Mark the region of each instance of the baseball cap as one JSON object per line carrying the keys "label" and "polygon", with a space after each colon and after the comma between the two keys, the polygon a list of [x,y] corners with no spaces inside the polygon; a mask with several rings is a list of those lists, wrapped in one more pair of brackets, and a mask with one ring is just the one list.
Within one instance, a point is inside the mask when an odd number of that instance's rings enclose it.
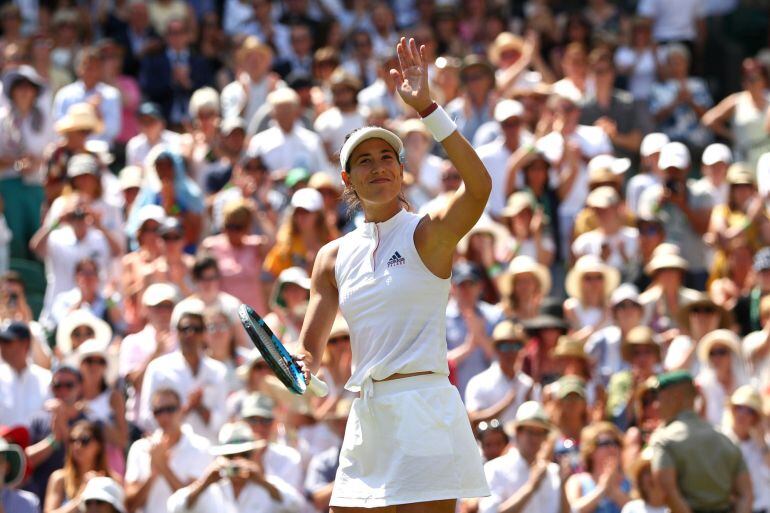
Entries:
{"label": "baseball cap", "polygon": [[248,424],[241,422],[226,423],[220,430],[218,436],[218,445],[210,448],[209,451],[212,455],[219,456],[240,454],[250,452],[266,445],[264,440],[257,440]]}
{"label": "baseball cap", "polygon": [[679,142],[669,142],[661,148],[658,165],[660,169],[674,168],[681,169],[686,169],[690,167],[691,161],[690,153],[686,146]]}
{"label": "baseball cap", "polygon": [[287,87],[283,87],[273,91],[269,94],[267,96],[266,100],[269,105],[274,106],[285,104],[289,104],[300,105],[300,96],[292,89]]}
{"label": "baseball cap", "polygon": [[618,192],[613,187],[607,186],[601,186],[591,192],[588,196],[586,201],[586,205],[593,208],[608,208],[616,205],[620,203],[620,198]]}
{"label": "baseball cap", "polygon": [[274,415],[273,410],[275,406],[275,401],[266,395],[258,393],[253,393],[244,398],[241,408],[241,418],[257,417],[273,419]]}
{"label": "baseball cap", "polygon": [[165,120],[160,106],[156,103],[152,102],[143,102],[140,106],[137,112],[138,116],[146,116],[154,118],[161,120]]}
{"label": "baseball cap", "polygon": [[563,376],[556,381],[557,387],[556,394],[558,399],[563,399],[573,393],[585,399],[586,397],[586,391],[585,382],[581,379],[575,376]]}
{"label": "baseball cap", "polygon": [[688,382],[692,384],[693,382],[693,378],[690,372],[685,370],[676,370],[668,372],[659,375],[657,381],[657,389],[662,390],[675,385]]}
{"label": "baseball cap", "polygon": [[614,307],[625,301],[631,301],[636,304],[641,304],[638,290],[635,285],[628,283],[624,283],[613,291],[610,297],[610,306]]}
{"label": "baseball cap", "polygon": [[19,321],[15,321],[10,323],[0,330],[0,339],[7,340],[20,340],[31,339],[31,331],[26,323]]}
{"label": "baseball cap", "polygon": [[314,189],[308,187],[297,190],[292,196],[291,201],[291,205],[294,209],[299,208],[312,212],[317,212],[322,210],[323,206],[323,198],[320,192]]}
{"label": "baseball cap", "polygon": [[168,301],[175,303],[178,301],[179,296],[178,289],[172,283],[153,283],[147,288],[142,296],[142,302],[145,306],[152,307]]}
{"label": "baseball cap", "polygon": [[541,428],[550,431],[553,427],[543,406],[537,401],[526,401],[518,407],[513,424],[515,428],[526,426]]}
{"label": "baseball cap", "polygon": [[71,156],[67,164],[67,177],[72,178],[83,175],[98,175],[99,171],[99,162],[96,157],[88,153],[82,153]]}
{"label": "baseball cap", "polygon": [[109,477],[98,476],[90,479],[87,483],[80,498],[81,505],[79,511],[86,511],[85,505],[89,501],[95,501],[104,502],[111,505],[114,509],[120,513],[127,513],[124,502],[125,498],[124,491],[116,481]]}
{"label": "baseball cap", "polygon": [[120,171],[118,179],[120,187],[124,191],[131,188],[137,188],[141,187],[143,178],[143,171],[141,167],[136,165],[130,165],[125,167]]}
{"label": "baseball cap", "polygon": [[713,143],[706,147],[701,157],[702,164],[707,165],[712,165],[719,162],[723,162],[730,165],[733,161],[733,157],[732,152],[729,147],[721,143]]}
{"label": "baseball cap", "polygon": [[622,175],[631,167],[631,161],[627,158],[617,158],[609,154],[602,154],[594,157],[589,161],[588,166],[589,175],[598,174],[602,171],[607,171],[613,175]]}
{"label": "baseball cap", "polygon": [[660,152],[663,146],[670,142],[669,138],[665,133],[655,132],[646,135],[643,139],[640,146],[640,155],[643,157],[647,157]]}
{"label": "baseball cap", "polygon": [[239,117],[233,116],[225,119],[220,123],[220,133],[225,136],[230,135],[234,130],[239,129],[245,132],[246,126],[244,120]]}
{"label": "baseball cap", "polygon": [[499,124],[510,118],[515,117],[521,117],[524,112],[524,107],[520,102],[510,99],[505,99],[498,102],[494,109],[494,118]]}
{"label": "baseball cap", "polygon": [[289,170],[284,181],[285,186],[290,188],[294,187],[298,183],[304,181],[308,181],[312,176],[309,170],[303,167],[296,167]]}
{"label": "baseball cap", "polygon": [[753,263],[753,269],[756,271],[761,271],[765,270],[770,269],[770,247],[764,247],[757,252],[754,256]]}
{"label": "baseball cap", "polygon": [[479,282],[482,277],[481,271],[477,265],[469,262],[462,261],[455,264],[452,269],[451,283],[457,285],[467,281]]}
{"label": "baseball cap", "polygon": [[376,138],[381,139],[388,143],[400,157],[403,152],[403,144],[400,138],[394,133],[386,129],[378,127],[368,126],[352,132],[344,143],[340,151],[340,164],[343,170],[346,169],[348,160],[357,146],[367,140]]}

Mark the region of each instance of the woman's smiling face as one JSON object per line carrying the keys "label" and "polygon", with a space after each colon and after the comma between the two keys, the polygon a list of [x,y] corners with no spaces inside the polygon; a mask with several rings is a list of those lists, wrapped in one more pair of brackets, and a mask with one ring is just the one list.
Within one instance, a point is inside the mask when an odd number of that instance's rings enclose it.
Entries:
{"label": "woman's smiling face", "polygon": [[388,203],[396,199],[401,191],[403,175],[403,167],[400,162],[398,153],[384,139],[372,138],[362,142],[354,149],[349,159],[349,172],[343,172],[343,180],[348,186],[352,186],[363,204],[371,203],[376,204]]}

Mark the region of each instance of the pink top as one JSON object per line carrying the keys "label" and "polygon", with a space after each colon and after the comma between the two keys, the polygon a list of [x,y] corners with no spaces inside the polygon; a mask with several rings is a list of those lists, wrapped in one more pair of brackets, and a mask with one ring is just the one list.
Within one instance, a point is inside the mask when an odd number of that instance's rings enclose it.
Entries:
{"label": "pink top", "polygon": [[224,233],[207,237],[203,242],[203,247],[217,260],[221,275],[221,290],[230,294],[252,307],[260,315],[264,316],[268,313],[261,277],[261,272],[264,258],[260,248],[260,237],[252,235],[245,237],[244,244],[237,248],[232,246]]}
{"label": "pink top", "polygon": [[136,80],[129,76],[121,75],[116,80],[116,87],[120,88],[122,100],[121,131],[116,140],[117,142],[124,143],[139,133],[139,125],[136,113],[141,101],[141,92],[138,84]]}

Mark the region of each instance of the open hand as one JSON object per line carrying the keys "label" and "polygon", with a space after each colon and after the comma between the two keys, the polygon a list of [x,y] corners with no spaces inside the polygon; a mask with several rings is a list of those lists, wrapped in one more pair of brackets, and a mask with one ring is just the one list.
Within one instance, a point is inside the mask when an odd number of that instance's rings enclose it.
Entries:
{"label": "open hand", "polygon": [[425,61],[425,46],[423,45],[418,49],[415,40],[411,37],[407,43],[406,38],[402,37],[396,48],[400,69],[391,69],[390,74],[397,85],[398,92],[404,102],[419,113],[429,107],[433,101],[430,95],[427,65]]}

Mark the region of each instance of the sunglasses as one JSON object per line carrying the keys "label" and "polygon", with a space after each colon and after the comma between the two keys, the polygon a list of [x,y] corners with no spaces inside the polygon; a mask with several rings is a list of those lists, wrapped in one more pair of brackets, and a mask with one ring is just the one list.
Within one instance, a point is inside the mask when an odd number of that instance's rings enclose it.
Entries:
{"label": "sunglasses", "polygon": [[104,358],[94,357],[88,357],[83,359],[82,363],[83,363],[90,366],[93,365],[106,366],[107,364],[106,360]]}
{"label": "sunglasses", "polygon": [[166,414],[174,414],[181,408],[177,405],[169,405],[167,406],[161,406],[157,407],[152,410],[153,416],[157,417]]}
{"label": "sunglasses", "polygon": [[327,344],[332,345],[333,345],[344,342],[350,342],[350,337],[346,335],[342,335],[344,336],[340,336],[331,338],[327,341]]}
{"label": "sunglasses", "polygon": [[93,439],[93,437],[85,435],[83,436],[77,437],[73,437],[69,439],[70,444],[74,445],[78,444],[84,446],[90,444]]}
{"label": "sunglasses", "polygon": [[198,325],[199,326],[188,326],[178,327],[178,331],[183,334],[189,334],[193,333],[196,334],[200,334],[204,332],[205,328],[206,327],[202,326]]}
{"label": "sunglasses", "polygon": [[727,356],[730,354],[730,350],[726,348],[716,348],[709,351],[709,356],[710,358],[717,357],[722,357]]}
{"label": "sunglasses", "polygon": [[54,390],[65,389],[70,390],[76,387],[76,382],[66,381],[63,382],[55,382],[51,384],[51,388]]}
{"label": "sunglasses", "polygon": [[613,447],[620,448],[620,442],[614,439],[601,439],[603,440],[599,440],[595,443],[597,448],[602,447]]}
{"label": "sunglasses", "polygon": [[78,338],[84,338],[95,337],[95,331],[89,328],[79,328],[81,329],[76,329],[71,332],[71,337]]}
{"label": "sunglasses", "polygon": [[700,314],[713,314],[717,312],[715,308],[707,306],[699,306],[697,307],[693,307],[690,311],[691,313]]}
{"label": "sunglasses", "polygon": [[178,241],[183,239],[181,238],[183,238],[181,234],[166,234],[161,237],[165,241]]}
{"label": "sunglasses", "polygon": [[499,342],[496,345],[497,350],[504,353],[512,353],[520,351],[524,346],[523,342],[517,341],[505,341]]}

